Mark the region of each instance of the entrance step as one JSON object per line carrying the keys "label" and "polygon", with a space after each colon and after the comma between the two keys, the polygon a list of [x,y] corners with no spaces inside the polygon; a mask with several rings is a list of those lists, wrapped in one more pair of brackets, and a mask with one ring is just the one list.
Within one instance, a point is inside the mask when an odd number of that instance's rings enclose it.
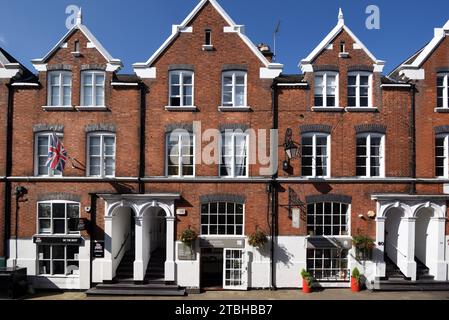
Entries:
{"label": "entrance step", "polygon": [[186,296],[186,290],[175,285],[168,285],[161,281],[156,281],[145,284],[134,284],[132,280],[128,281],[120,281],[119,283],[109,284],[100,284],[86,292],[86,296],[110,296],[114,295],[133,296]]}
{"label": "entrance step", "polygon": [[434,278],[435,277],[429,274],[429,268],[422,262],[417,258],[415,256],[415,260],[417,264],[417,278],[420,280],[433,280]]}
{"label": "entrance step", "polygon": [[386,256],[385,255],[386,271],[386,277],[381,280],[394,280],[392,281],[401,280],[406,280],[406,279],[405,275],[401,272],[399,268],[391,259]]}
{"label": "entrance step", "polygon": [[382,280],[373,284],[374,286],[373,291],[449,291],[449,282],[445,282],[430,280],[420,280],[416,281],[400,280]]}

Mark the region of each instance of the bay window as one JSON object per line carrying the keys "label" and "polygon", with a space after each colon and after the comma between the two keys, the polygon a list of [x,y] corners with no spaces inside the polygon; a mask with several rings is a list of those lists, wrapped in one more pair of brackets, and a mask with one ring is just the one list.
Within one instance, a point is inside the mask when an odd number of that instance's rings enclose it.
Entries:
{"label": "bay window", "polygon": [[348,264],[348,249],[330,248],[324,248],[320,249],[307,249],[307,270],[315,280],[319,281],[348,281],[350,278],[350,272]]}

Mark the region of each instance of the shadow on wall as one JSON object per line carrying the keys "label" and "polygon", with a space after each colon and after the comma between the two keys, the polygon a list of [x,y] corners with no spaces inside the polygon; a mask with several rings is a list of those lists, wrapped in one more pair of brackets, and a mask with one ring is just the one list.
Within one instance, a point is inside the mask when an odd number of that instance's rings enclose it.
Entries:
{"label": "shadow on wall", "polygon": [[293,265],[292,260],[294,256],[290,253],[284,245],[280,245],[277,243],[275,243],[275,258],[277,262],[281,262],[284,265],[289,267]]}
{"label": "shadow on wall", "polygon": [[111,186],[115,189],[117,193],[123,194],[127,194],[132,193],[135,191],[133,187],[133,186],[124,183],[114,182],[110,182]]}

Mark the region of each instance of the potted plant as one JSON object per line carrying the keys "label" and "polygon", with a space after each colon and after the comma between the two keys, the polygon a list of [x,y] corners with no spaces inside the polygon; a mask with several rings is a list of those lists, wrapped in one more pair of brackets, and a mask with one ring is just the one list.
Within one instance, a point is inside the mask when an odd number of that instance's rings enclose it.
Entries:
{"label": "potted plant", "polygon": [[362,275],[357,267],[353,269],[351,277],[351,290],[354,292],[359,292],[361,289]]}
{"label": "potted plant", "polygon": [[353,244],[356,249],[356,255],[359,260],[370,260],[372,256],[372,250],[374,249],[375,245],[375,241],[371,238],[367,236],[363,235],[358,235],[353,237]]}
{"label": "potted plant", "polygon": [[267,235],[262,231],[257,228],[256,227],[256,231],[252,234],[249,236],[248,243],[252,246],[259,249],[263,248],[264,246],[268,241]]}
{"label": "potted plant", "polygon": [[313,284],[314,280],[310,273],[303,269],[301,272],[302,282],[303,280],[302,291],[305,293],[311,293],[312,291]]}
{"label": "potted plant", "polygon": [[179,240],[191,248],[193,243],[197,238],[198,236],[196,232],[190,228],[190,225],[189,228],[183,231]]}

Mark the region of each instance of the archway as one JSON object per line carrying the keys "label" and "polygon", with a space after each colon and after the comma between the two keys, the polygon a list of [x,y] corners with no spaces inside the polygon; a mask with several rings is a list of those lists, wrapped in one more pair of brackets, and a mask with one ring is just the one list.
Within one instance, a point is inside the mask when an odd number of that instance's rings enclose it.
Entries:
{"label": "archway", "polygon": [[405,213],[403,209],[399,207],[393,207],[388,210],[386,214],[385,233],[385,254],[392,262],[400,267],[400,265],[406,257],[405,253],[407,248],[406,247],[407,244],[406,239],[406,230],[404,230],[404,225],[402,221],[405,215]]}

